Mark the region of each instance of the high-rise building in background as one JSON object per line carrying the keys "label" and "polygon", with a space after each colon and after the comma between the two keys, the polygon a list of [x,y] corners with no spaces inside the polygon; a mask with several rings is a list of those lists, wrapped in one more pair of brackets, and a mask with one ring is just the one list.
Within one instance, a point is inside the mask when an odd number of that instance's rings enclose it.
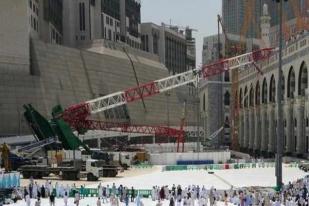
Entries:
{"label": "high-rise building in background", "polygon": [[195,38],[193,38],[192,32],[197,30],[192,29],[188,27],[185,29],[185,33],[187,45],[187,56],[186,60],[187,70],[193,69],[196,68],[196,43]]}
{"label": "high-rise building in background", "polygon": [[[276,1],[270,0],[222,0],[222,10],[223,22],[226,28],[226,32],[231,34],[242,35],[252,38],[260,38],[261,34],[260,27],[260,18],[263,12],[263,5],[266,4],[269,6],[269,13],[271,17],[271,26],[278,25],[279,20],[278,9],[278,5]],[[298,15],[304,13],[305,4],[305,0],[292,0],[284,3],[284,12],[283,10],[284,21],[288,21],[294,18]],[[244,23],[246,19],[250,19],[247,25],[248,28],[243,28],[247,26]],[[252,5],[252,9],[248,8],[247,9],[248,5]],[[246,34],[241,34],[242,28],[245,33]],[[299,5],[295,7],[290,4]],[[299,1],[297,4],[294,2]]]}
{"label": "high-rise building in background", "polygon": [[140,9],[141,5],[139,0],[67,0],[63,1],[66,18],[63,18],[64,30],[64,43],[65,45],[74,47],[87,44],[87,42],[100,39],[103,39],[115,42],[123,42],[132,47],[140,50],[141,43],[140,34],[141,14]]}
{"label": "high-rise building in background", "polygon": [[192,30],[188,27],[184,30],[179,29],[179,27],[175,26],[167,26],[163,22],[161,26],[151,23],[142,23],[141,28],[142,38],[142,48],[144,51],[152,53],[158,55],[160,60],[168,69],[170,73],[174,74],[183,72],[190,69],[195,68],[195,60],[196,56],[195,49],[195,40],[192,36]]}

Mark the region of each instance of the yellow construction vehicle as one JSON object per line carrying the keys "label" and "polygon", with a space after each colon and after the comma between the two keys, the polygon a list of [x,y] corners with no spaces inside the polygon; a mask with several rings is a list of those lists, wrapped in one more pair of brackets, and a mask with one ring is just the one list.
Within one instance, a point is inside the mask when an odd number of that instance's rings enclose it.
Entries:
{"label": "yellow construction vehicle", "polygon": [[12,169],[12,167],[11,162],[9,157],[10,155],[10,151],[9,146],[5,143],[0,146],[1,155],[1,159],[2,161],[0,166],[4,168],[6,172],[10,172]]}

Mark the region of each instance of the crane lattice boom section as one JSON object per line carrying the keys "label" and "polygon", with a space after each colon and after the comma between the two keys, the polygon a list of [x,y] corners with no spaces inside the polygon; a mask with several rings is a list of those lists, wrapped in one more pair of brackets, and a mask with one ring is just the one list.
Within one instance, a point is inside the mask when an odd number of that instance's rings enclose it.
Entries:
{"label": "crane lattice boom section", "polygon": [[153,134],[159,136],[161,135],[173,137],[181,137],[184,135],[184,131],[167,127],[161,126],[156,126],[140,125],[136,125],[128,123],[107,122],[100,121],[96,120],[84,120],[86,121],[82,122],[80,126],[84,128],[92,129],[93,130],[98,130],[96,129],[111,131],[127,133],[134,133],[149,134]]}
{"label": "crane lattice boom section", "polygon": [[[76,128],[86,128],[92,130],[101,130],[128,133],[150,134],[157,136],[165,136],[175,138],[177,142],[177,151],[179,151],[180,143],[184,143],[185,132],[181,129],[180,130],[162,126],[137,125],[127,123],[107,122],[96,120],[83,120],[85,121],[81,121],[77,124],[73,126]],[[182,148],[182,152],[184,150],[183,146]]]}

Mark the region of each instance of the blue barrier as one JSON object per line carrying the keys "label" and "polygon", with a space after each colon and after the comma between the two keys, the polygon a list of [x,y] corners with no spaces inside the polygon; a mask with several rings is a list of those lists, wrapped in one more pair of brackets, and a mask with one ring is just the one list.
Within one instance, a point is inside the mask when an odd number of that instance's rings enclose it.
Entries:
{"label": "blue barrier", "polygon": [[20,173],[16,172],[12,172],[10,173],[6,173],[0,174],[0,188],[8,189],[9,188],[19,187],[20,185]]}
{"label": "blue barrier", "polygon": [[214,164],[214,161],[212,160],[177,160],[176,164],[179,165],[201,165]]}

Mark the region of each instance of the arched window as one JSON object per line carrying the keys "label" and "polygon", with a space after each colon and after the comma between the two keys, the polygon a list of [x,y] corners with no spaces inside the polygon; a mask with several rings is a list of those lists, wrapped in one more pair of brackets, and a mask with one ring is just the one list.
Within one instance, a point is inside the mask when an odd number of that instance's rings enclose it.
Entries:
{"label": "arched window", "polygon": [[243,97],[242,94],[243,96],[242,92],[242,88],[241,87],[239,94],[240,92],[239,99],[239,104],[241,109],[243,105],[242,99]]}
{"label": "arched window", "polygon": [[309,125],[309,120],[307,116],[306,121],[306,127],[308,127]]}
{"label": "arched window", "polygon": [[247,108],[248,106],[248,90],[246,85],[244,93],[244,107]]}
{"label": "arched window", "polygon": [[271,102],[275,102],[276,97],[275,93],[276,95],[276,84],[275,80],[274,75],[272,75],[270,83],[270,87],[269,100]]}
{"label": "arched window", "polygon": [[229,104],[230,106],[230,94],[227,90],[224,95],[224,105],[228,106]]}
{"label": "arched window", "polygon": [[305,91],[308,87],[308,74],[307,67],[305,62],[304,61],[301,65],[299,76],[299,82],[298,95],[303,96],[305,96]]}
{"label": "arched window", "polygon": [[250,95],[249,101],[249,105],[252,106],[254,105],[254,91],[252,85],[251,84],[250,93],[249,97]]}
{"label": "arched window", "polygon": [[263,104],[267,104],[267,96],[268,98],[267,89],[267,82],[265,77],[263,81],[262,92],[262,102]]}
{"label": "arched window", "polygon": [[292,98],[292,99],[294,98],[295,86],[295,75],[293,67],[291,67],[288,75],[288,81],[287,96],[288,98]]}
{"label": "arched window", "polygon": [[260,89],[259,80],[256,85],[255,94],[255,103],[256,105],[260,105]]}
{"label": "arched window", "polygon": [[295,117],[294,122],[294,127],[297,127],[297,121]]}

